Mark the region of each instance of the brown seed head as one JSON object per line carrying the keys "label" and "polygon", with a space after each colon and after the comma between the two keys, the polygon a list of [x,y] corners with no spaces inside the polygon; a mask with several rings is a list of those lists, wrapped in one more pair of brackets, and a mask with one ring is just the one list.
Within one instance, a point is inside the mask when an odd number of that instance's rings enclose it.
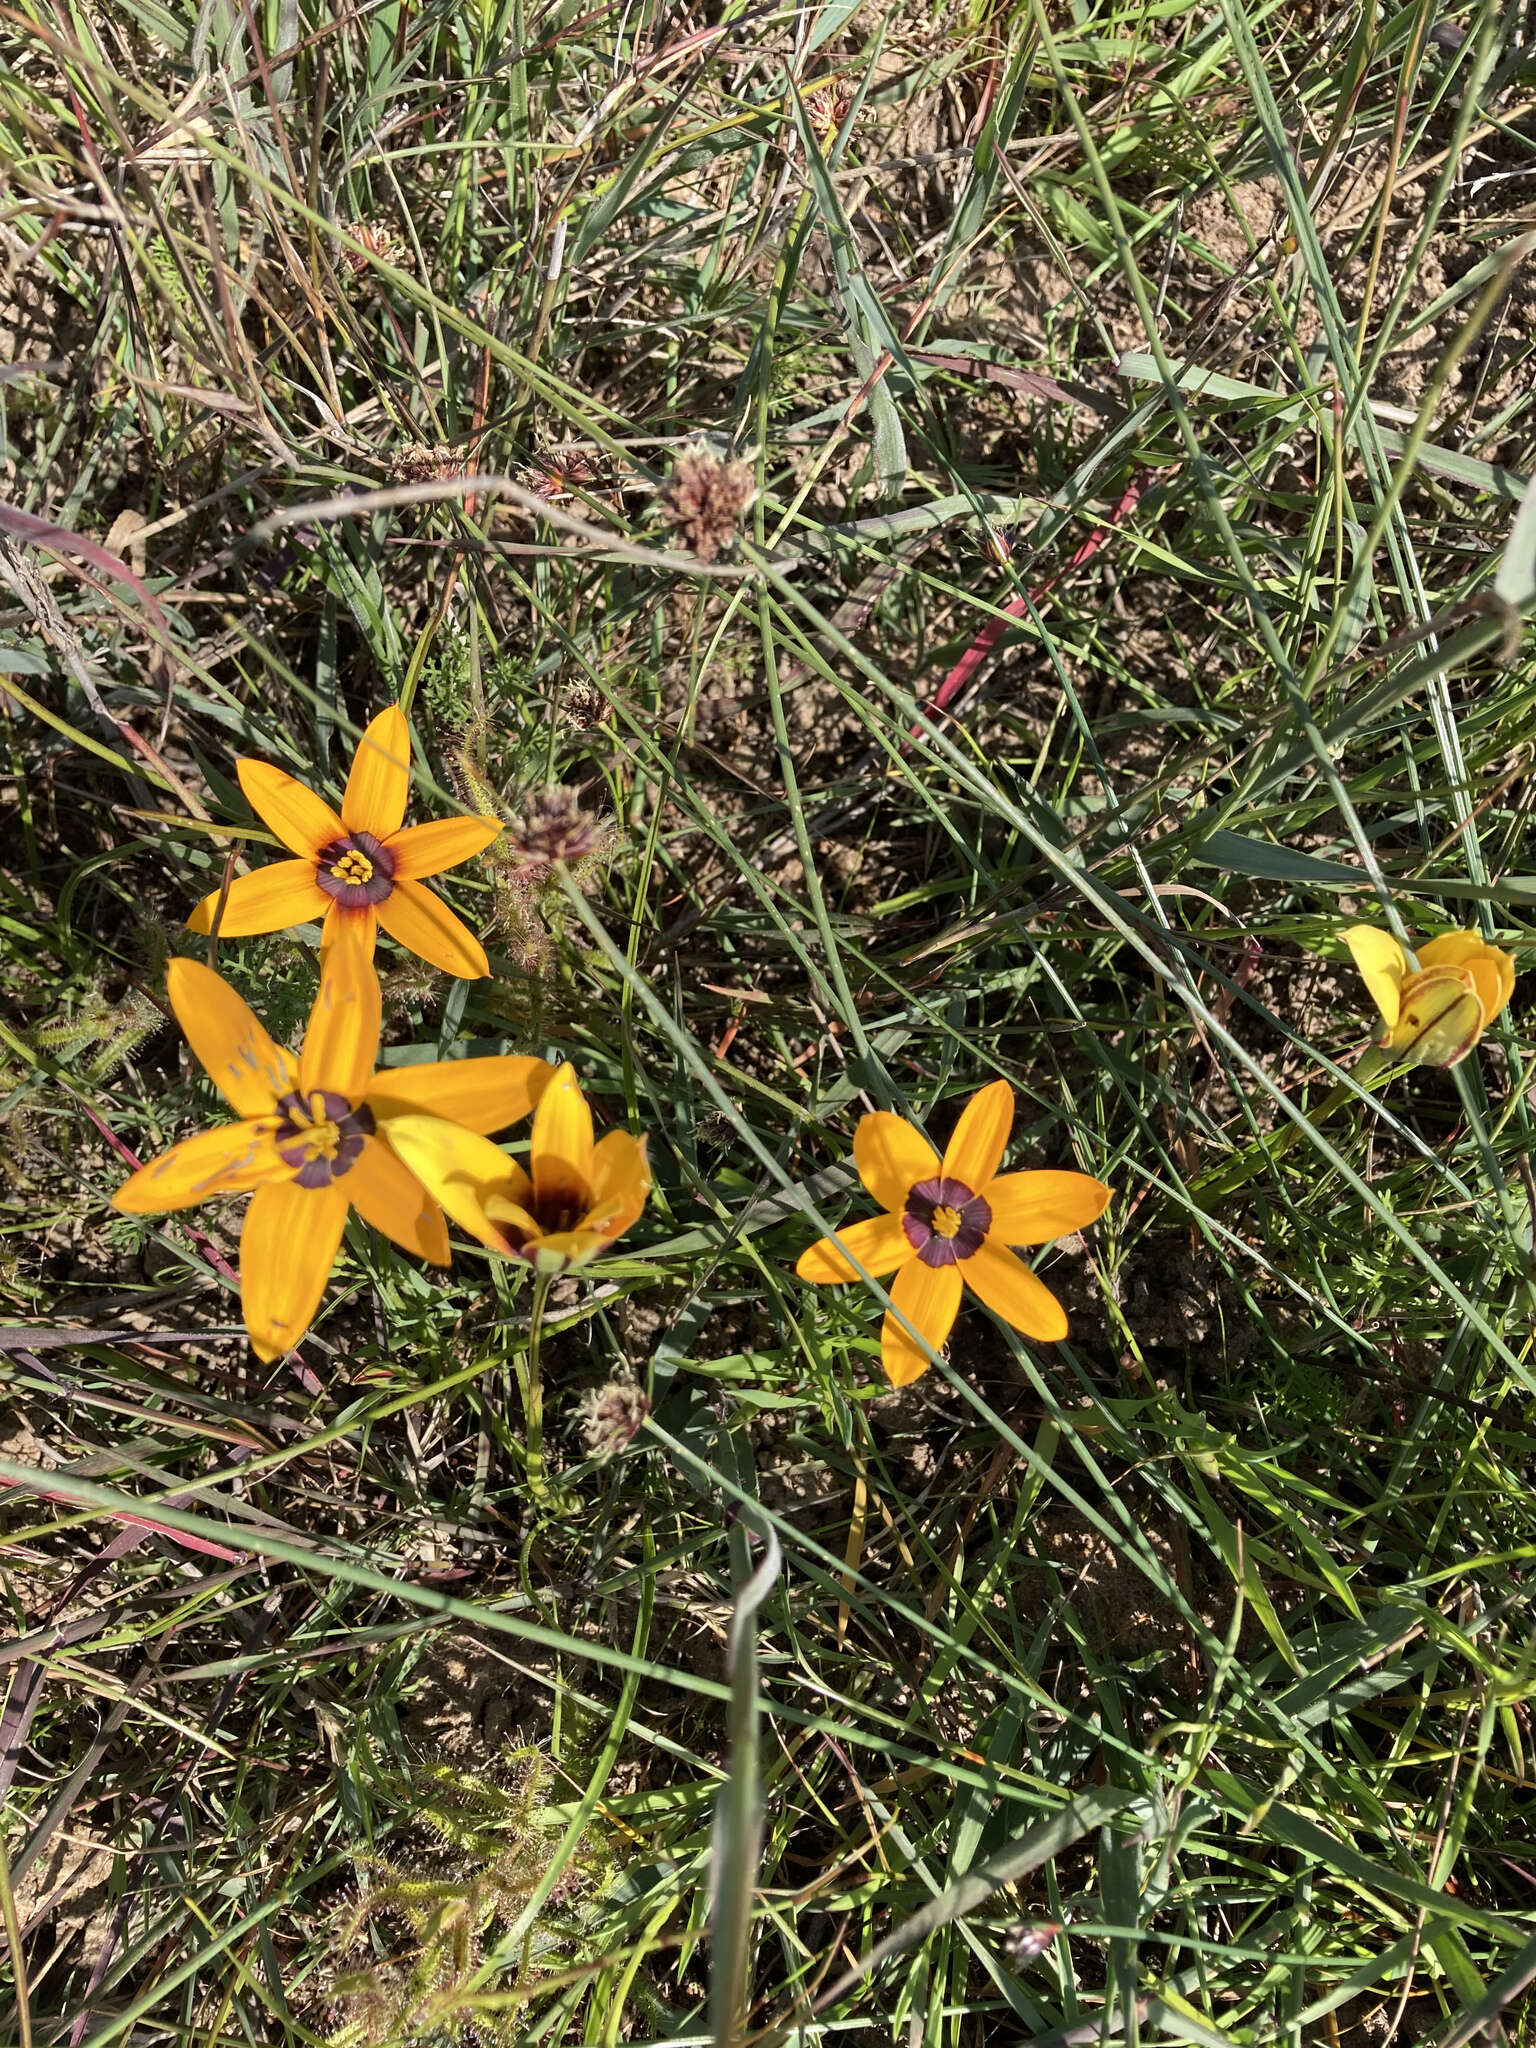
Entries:
{"label": "brown seed head", "polygon": [[387,226],[370,222],[355,222],[348,225],[347,231],[353,240],[361,245],[361,251],[348,248],[339,251],[339,261],[342,268],[354,277],[370,269],[369,256],[398,267],[404,267],[408,259],[406,250],[397,236]]}
{"label": "brown seed head", "polygon": [[598,482],[598,469],[590,453],[574,445],[564,444],[541,452],[522,476],[527,486],[546,502],[555,503],[570,498],[575,490],[586,490]]}
{"label": "brown seed head", "polygon": [[559,708],[566,720],[578,730],[589,730],[601,724],[609,711],[607,701],[599,690],[589,683],[573,682],[565,687],[560,699]]}
{"label": "brown seed head", "polygon": [[703,444],[682,451],[661,498],[672,534],[702,562],[711,563],[734,540],[741,517],[757,495],[752,467],[744,462],[724,462]]}
{"label": "brown seed head", "polygon": [[470,462],[466,452],[445,444],[430,446],[414,442],[406,446],[397,456],[394,467],[394,480],[399,483],[414,483],[444,480],[463,476],[468,473]]}
{"label": "brown seed head", "polygon": [[607,850],[612,836],[610,827],[586,813],[581,806],[577,789],[558,785],[547,788],[529,800],[520,819],[508,830],[508,843],[524,876],[531,879],[560,862],[570,866],[592,860]]}
{"label": "brown seed head", "polygon": [[838,74],[819,82],[817,87],[804,97],[805,110],[819,145],[825,151],[836,138],[853,106],[856,95],[853,84]]}
{"label": "brown seed head", "polygon": [[632,1381],[616,1380],[586,1394],[581,1406],[583,1440],[589,1456],[602,1461],[611,1459],[628,1446],[650,1414],[651,1404],[644,1392]]}

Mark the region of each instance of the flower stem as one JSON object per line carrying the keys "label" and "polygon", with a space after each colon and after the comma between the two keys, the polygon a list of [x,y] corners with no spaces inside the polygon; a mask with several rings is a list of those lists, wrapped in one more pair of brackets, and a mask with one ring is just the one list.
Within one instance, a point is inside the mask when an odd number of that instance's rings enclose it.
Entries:
{"label": "flower stem", "polygon": [[1381,1047],[1371,1044],[1359,1058],[1352,1072],[1353,1087],[1341,1082],[1300,1122],[1287,1122],[1258,1143],[1249,1146],[1235,1161],[1195,1182],[1194,1193],[1199,1206],[1209,1213],[1213,1204],[1257,1176],[1296,1144],[1306,1124],[1318,1128],[1361,1088],[1369,1085],[1391,1064]]}
{"label": "flower stem", "polygon": [[553,1276],[539,1272],[535,1277],[528,1339],[525,1347],[515,1354],[514,1360],[525,1417],[525,1474],[531,1491],[537,1498],[545,1492],[542,1453],[543,1419],[543,1397],[541,1367],[541,1349],[545,1311]]}

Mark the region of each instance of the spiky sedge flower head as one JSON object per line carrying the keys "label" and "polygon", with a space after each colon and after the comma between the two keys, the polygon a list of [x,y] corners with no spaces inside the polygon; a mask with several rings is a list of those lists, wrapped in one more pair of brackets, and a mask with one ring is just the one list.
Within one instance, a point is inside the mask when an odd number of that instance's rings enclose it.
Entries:
{"label": "spiky sedge flower head", "polygon": [[633,1380],[619,1379],[591,1391],[583,1399],[580,1409],[584,1445],[590,1457],[606,1463],[628,1446],[650,1415],[652,1403],[644,1392]]}
{"label": "spiky sedge flower head", "polygon": [[701,442],[682,451],[662,495],[664,511],[675,538],[702,562],[711,563],[734,541],[741,518],[756,496],[755,474],[749,463],[724,461]]}
{"label": "spiky sedge flower head", "polygon": [[835,74],[822,80],[805,95],[804,104],[806,114],[821,150],[825,151],[831,147],[853,107],[856,95],[853,83],[841,75]]}
{"label": "spiky sedge flower head", "polygon": [[[873,1278],[894,1274],[889,1290],[893,1307],[936,1353],[946,1343],[967,1285],[997,1314],[1023,1335],[1044,1343],[1066,1337],[1068,1320],[1056,1299],[1008,1246],[1036,1246],[1081,1231],[1100,1217],[1112,1194],[1105,1184],[1077,1172],[1037,1171],[997,1175],[1014,1121],[1014,1092],[1001,1080],[982,1088],[964,1108],[942,1159],[921,1131],[901,1117],[882,1111],[863,1116],[854,1135],[854,1159],[861,1181],[887,1213],[849,1226],[807,1248],[796,1265],[797,1277],[822,1285],[859,1279],[853,1260]],[[904,1386],[928,1370],[928,1356],[891,1310],[882,1325],[882,1363],[891,1383]]]}
{"label": "spiky sedge flower head", "polygon": [[607,850],[612,837],[611,828],[582,810],[578,790],[557,784],[546,788],[528,800],[519,819],[508,830],[507,846],[526,880],[538,879],[560,862],[571,867],[595,859]]}
{"label": "spiky sedge flower head", "polygon": [[220,1195],[253,1193],[241,1238],[241,1305],[254,1350],[267,1361],[293,1348],[309,1326],[335,1259],[349,1208],[406,1250],[439,1265],[450,1262],[444,1213],[391,1145],[396,1120],[430,1116],[478,1134],[499,1130],[529,1114],[555,1075],[548,1063],[528,1055],[478,1058],[376,1071],[382,1000],[372,961],[354,935],[344,935],[324,957],[320,990],[299,1055],[275,1044],[241,997],[212,970],[187,958],[173,960],[168,971],[168,998],[193,1052],[241,1119],[188,1138],[137,1171],[111,1198],[117,1210],[139,1216],[180,1209]]}
{"label": "spiky sedge flower head", "polygon": [[1380,1047],[1415,1063],[1435,1067],[1452,1067],[1469,1053],[1510,1000],[1515,978],[1514,958],[1469,929],[1444,932],[1417,950],[1417,966],[1394,935],[1374,927],[1356,924],[1342,935],[1385,1026]]}
{"label": "spiky sedge flower head", "polygon": [[535,1111],[528,1171],[484,1138],[430,1116],[408,1117],[391,1126],[390,1143],[451,1217],[494,1252],[526,1263],[550,1275],[584,1264],[611,1245],[641,1215],[651,1187],[645,1140],[614,1130],[595,1143],[592,1115],[572,1067],[565,1063],[545,1088]]}
{"label": "spiky sedge flower head", "polygon": [[349,223],[347,231],[361,249],[339,248],[338,259],[343,269],[352,276],[359,276],[370,268],[369,258],[373,257],[398,268],[406,267],[410,256],[403,242],[388,225],[366,221]]}
{"label": "spiky sedge flower head", "polygon": [[394,481],[404,484],[444,481],[468,475],[472,459],[466,450],[447,444],[426,444],[414,442],[406,445],[396,456],[393,469]]}
{"label": "spiky sedge flower head", "polygon": [[[411,745],[408,723],[398,705],[373,718],[358,744],[338,816],[319,795],[270,763],[245,757],[236,762],[241,787],[252,806],[294,857],[235,879],[227,892],[218,933],[229,938],[274,932],[305,921],[322,920],[327,947],[345,927],[371,952],[379,924],[405,948],[452,976],[471,980],[488,975],[489,965],[479,940],[423,881],[482,852],[503,830],[497,817],[458,817],[407,827],[403,823],[410,785]],[[187,921],[191,931],[211,932],[221,892],[208,894]]]}
{"label": "spiky sedge flower head", "polygon": [[577,491],[596,486],[599,481],[598,467],[591,453],[573,444],[566,443],[550,447],[538,453],[533,462],[521,472],[521,478],[534,493],[548,503],[558,503],[569,499]]}

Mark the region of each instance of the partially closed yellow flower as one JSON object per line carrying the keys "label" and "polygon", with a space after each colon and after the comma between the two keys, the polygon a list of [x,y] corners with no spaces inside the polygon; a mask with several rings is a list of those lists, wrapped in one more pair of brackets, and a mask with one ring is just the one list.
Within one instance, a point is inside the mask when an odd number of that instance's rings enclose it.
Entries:
{"label": "partially closed yellow flower", "polygon": [[645,1141],[615,1130],[594,1143],[593,1119],[572,1067],[565,1063],[555,1073],[541,1095],[534,1115],[528,1171],[484,1138],[430,1116],[403,1117],[390,1123],[390,1143],[416,1176],[455,1221],[492,1250],[550,1275],[583,1264],[604,1250],[639,1218],[651,1189]]}
{"label": "partially closed yellow flower", "polygon": [[[1101,1216],[1112,1191],[1096,1179],[1069,1170],[998,1174],[1013,1125],[1014,1096],[1005,1080],[982,1088],[965,1107],[942,1158],[917,1127],[886,1111],[863,1116],[854,1135],[854,1157],[861,1181],[887,1213],[851,1224],[807,1248],[796,1265],[797,1277],[820,1284],[857,1280],[853,1259],[872,1277],[895,1274],[889,1291],[894,1307],[935,1352],[945,1345],[967,1285],[998,1315],[1027,1337],[1049,1343],[1067,1336],[1067,1318],[1053,1295],[1009,1246],[1035,1246],[1082,1230]],[[895,1313],[887,1312],[882,1327],[882,1361],[888,1377],[899,1386],[926,1372],[929,1360]]]}
{"label": "partially closed yellow flower", "polygon": [[1419,1064],[1449,1068],[1468,1054],[1509,1001],[1515,978],[1514,958],[1469,929],[1445,932],[1419,949],[1417,968],[1393,934],[1358,924],[1342,934],[1385,1026],[1381,1047]]}

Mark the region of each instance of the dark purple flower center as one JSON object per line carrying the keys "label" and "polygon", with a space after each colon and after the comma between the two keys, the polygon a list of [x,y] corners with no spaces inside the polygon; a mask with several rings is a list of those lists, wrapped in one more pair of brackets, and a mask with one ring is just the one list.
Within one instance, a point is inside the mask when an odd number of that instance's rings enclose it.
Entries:
{"label": "dark purple flower center", "polygon": [[920,1259],[931,1267],[947,1266],[969,1258],[981,1247],[993,1220],[990,1204],[958,1179],[939,1177],[916,1183],[909,1192],[902,1218],[904,1233]]}
{"label": "dark purple flower center", "polygon": [[548,1192],[541,1201],[536,1195],[529,1200],[528,1211],[538,1226],[538,1237],[532,1236],[520,1225],[505,1218],[497,1219],[495,1224],[509,1254],[533,1262],[540,1242],[544,1237],[569,1232],[578,1228],[587,1212],[587,1204],[573,1201],[556,1190],[552,1197]]}
{"label": "dark purple flower center", "polygon": [[281,1119],[273,1136],[282,1160],[292,1169],[299,1185],[308,1188],[322,1188],[349,1171],[360,1156],[365,1139],[375,1130],[374,1114],[365,1102],[354,1109],[346,1097],[333,1091],[314,1089],[304,1093],[290,1092],[278,1100]]}
{"label": "dark purple flower center", "polygon": [[372,907],[388,897],[394,886],[396,859],[390,849],[370,833],[357,831],[331,843],[319,852],[316,878],[320,887],[344,909],[357,910]]}

